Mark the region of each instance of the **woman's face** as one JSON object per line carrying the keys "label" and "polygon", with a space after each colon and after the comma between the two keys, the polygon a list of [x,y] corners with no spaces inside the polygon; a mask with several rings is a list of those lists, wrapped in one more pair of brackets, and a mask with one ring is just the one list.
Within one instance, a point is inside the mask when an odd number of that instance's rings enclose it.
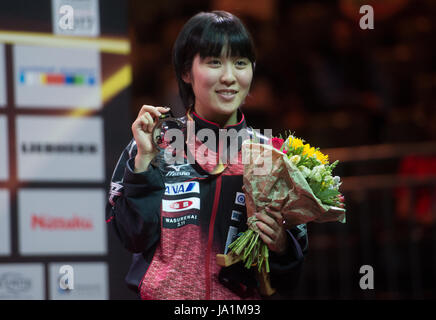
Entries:
{"label": "woman's face", "polygon": [[[195,97],[195,111],[201,116],[209,120],[222,124],[232,124],[232,116],[236,121],[236,113],[238,108],[243,102],[249,91],[253,75],[253,70],[251,62],[248,58],[238,57],[228,57],[223,54],[219,57],[207,57],[202,59],[198,53],[194,58],[192,65],[191,73],[186,76],[184,80],[192,85],[193,90]],[[226,52],[224,47],[222,52]]]}

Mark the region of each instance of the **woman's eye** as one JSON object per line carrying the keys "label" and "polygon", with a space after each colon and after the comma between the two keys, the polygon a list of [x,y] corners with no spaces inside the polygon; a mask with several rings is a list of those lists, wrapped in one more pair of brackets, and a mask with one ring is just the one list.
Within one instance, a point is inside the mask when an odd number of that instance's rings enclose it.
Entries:
{"label": "woman's eye", "polygon": [[245,60],[237,60],[235,64],[237,65],[235,66],[242,68],[242,67],[246,67],[248,64],[249,63]]}
{"label": "woman's eye", "polygon": [[215,65],[220,65],[220,63],[221,63],[219,59],[210,59],[208,62],[209,65],[213,65],[217,66]]}

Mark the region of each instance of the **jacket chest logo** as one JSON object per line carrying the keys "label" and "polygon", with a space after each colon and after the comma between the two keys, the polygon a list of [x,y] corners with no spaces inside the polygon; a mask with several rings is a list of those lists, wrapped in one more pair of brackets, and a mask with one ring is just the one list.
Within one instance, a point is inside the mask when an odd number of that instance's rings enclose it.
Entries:
{"label": "jacket chest logo", "polygon": [[177,217],[163,217],[162,222],[162,224],[163,228],[172,229],[176,229],[184,226],[190,224],[199,225],[199,217],[197,213],[192,213],[184,215]]}
{"label": "jacket chest logo", "polygon": [[162,202],[162,210],[166,212],[177,212],[187,210],[195,209],[200,210],[200,199],[197,197],[190,197],[192,198],[188,198],[179,200],[167,200],[163,199]]}
{"label": "jacket chest logo", "polygon": [[235,200],[235,204],[242,205],[240,206],[245,206],[245,194],[242,192],[237,192],[236,195]]}
{"label": "jacket chest logo", "polygon": [[181,182],[183,183],[178,183],[170,184],[166,183],[165,186],[165,195],[179,195],[189,193],[200,193],[199,184],[199,182]]}
{"label": "jacket chest logo", "polygon": [[[190,174],[190,172],[185,170],[189,170],[189,168],[190,164],[184,164],[180,165],[172,165],[166,166],[171,170],[167,172],[165,176],[169,177],[170,176],[174,177],[177,176],[189,176]],[[184,170],[182,170],[183,168]]]}
{"label": "jacket chest logo", "polygon": [[181,209],[190,208],[188,207],[192,206],[193,202],[188,200],[189,201],[179,201],[171,204],[170,207],[173,209]]}

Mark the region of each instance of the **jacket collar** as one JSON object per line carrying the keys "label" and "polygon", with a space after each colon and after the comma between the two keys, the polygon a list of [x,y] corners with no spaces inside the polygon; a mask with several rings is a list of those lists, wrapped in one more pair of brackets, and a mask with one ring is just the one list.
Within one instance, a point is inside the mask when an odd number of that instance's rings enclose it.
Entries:
{"label": "jacket collar", "polygon": [[[195,127],[195,135],[197,140],[201,143],[205,143],[208,148],[212,151],[215,152],[220,149],[219,146],[220,130],[229,130],[234,129],[238,134],[243,129],[247,129],[247,126],[244,115],[239,108],[237,111],[237,116],[238,122],[235,124],[222,127],[218,124],[201,117],[194,110],[190,109],[187,113],[187,120],[190,120],[194,121]],[[200,139],[198,132],[203,129],[208,129],[213,131],[215,138],[216,143],[207,143],[206,139]],[[242,142],[247,137],[241,132],[241,136],[238,136],[238,151],[241,150]],[[227,143],[227,149],[230,145],[229,139]]]}
{"label": "jacket collar", "polygon": [[244,115],[239,108],[237,111],[237,115],[238,123],[232,125],[228,125],[223,127],[216,123],[201,117],[191,108],[188,112],[191,119],[195,122],[195,132],[197,136],[198,131],[205,128],[213,130],[217,138],[219,135],[219,130],[222,129],[228,129],[226,130],[235,129],[238,133],[242,129],[247,127]]}

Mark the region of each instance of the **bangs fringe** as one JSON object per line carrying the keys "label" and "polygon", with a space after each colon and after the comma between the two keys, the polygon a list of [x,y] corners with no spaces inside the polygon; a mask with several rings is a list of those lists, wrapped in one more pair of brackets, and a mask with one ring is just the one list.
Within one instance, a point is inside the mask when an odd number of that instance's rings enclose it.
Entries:
{"label": "bangs fringe", "polygon": [[228,21],[221,19],[210,24],[204,29],[200,39],[198,42],[198,46],[197,51],[203,59],[208,56],[213,56],[217,57],[221,56],[223,48],[227,46],[227,51],[223,54],[228,57],[247,57],[251,62],[255,63],[255,55],[251,41],[251,37],[244,31],[243,27],[237,24],[233,21]]}

